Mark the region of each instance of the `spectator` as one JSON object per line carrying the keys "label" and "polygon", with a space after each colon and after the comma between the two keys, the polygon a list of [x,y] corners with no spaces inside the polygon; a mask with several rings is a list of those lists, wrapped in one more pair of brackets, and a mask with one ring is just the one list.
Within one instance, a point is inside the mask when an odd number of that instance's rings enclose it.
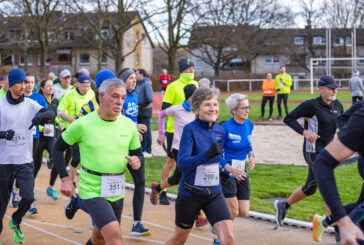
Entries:
{"label": "spectator", "polygon": [[152,110],[153,94],[152,83],[147,73],[144,69],[138,69],[136,72],[137,83],[135,91],[138,95],[138,112],[137,123],[146,125],[147,131],[142,134],[143,140],[141,143],[144,157],[152,157],[151,150],[152,139],[150,127],[150,124],[152,116]]}
{"label": "spectator", "polygon": [[351,92],[352,100],[353,104],[357,101],[362,100],[363,98],[362,90],[363,92],[364,90],[364,88],[363,83],[359,76],[360,75],[359,71],[354,71],[353,74],[352,78],[349,80],[349,84]]}
{"label": "spectator", "polygon": [[48,75],[48,79],[50,79],[54,84],[54,82],[57,78],[57,77],[53,72],[49,72]]}
{"label": "spectator", "polygon": [[167,87],[170,83],[170,77],[167,73],[167,70],[165,69],[162,70],[162,75],[160,77],[160,82],[162,91],[165,91]]}
{"label": "spectator", "polygon": [[275,82],[276,81],[272,80],[272,74],[270,73],[267,74],[267,79],[263,81],[262,87],[263,93],[263,95],[261,107],[261,114],[260,118],[263,119],[264,119],[265,107],[266,102],[269,101],[269,119],[267,120],[272,120],[273,107],[275,94]]}
{"label": "spectator", "polygon": [[287,104],[288,100],[288,96],[290,93],[290,88],[292,85],[292,79],[290,75],[286,73],[286,68],[283,64],[280,68],[280,74],[276,75],[275,80],[275,88],[277,92],[277,103],[279,114],[280,115],[276,118],[281,120],[282,116],[281,107],[282,98],[284,104],[286,116],[288,113],[288,106]]}
{"label": "spectator", "polygon": [[207,78],[202,78],[198,81],[199,87],[210,87],[210,80]]}
{"label": "spectator", "polygon": [[84,68],[81,68],[78,73],[80,73],[80,75],[84,74],[85,75],[90,76],[88,69]]}
{"label": "spectator", "polygon": [[9,89],[8,77],[6,75],[2,75],[1,77],[0,75],[0,82],[2,85],[0,89],[0,98],[4,97]]}

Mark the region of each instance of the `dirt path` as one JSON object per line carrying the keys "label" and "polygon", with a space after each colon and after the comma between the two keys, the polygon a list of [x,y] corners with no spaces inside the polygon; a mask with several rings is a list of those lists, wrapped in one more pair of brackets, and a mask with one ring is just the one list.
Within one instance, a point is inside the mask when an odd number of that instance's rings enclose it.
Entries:
{"label": "dirt path", "polygon": [[[76,214],[73,220],[68,220],[64,214],[64,209],[67,199],[62,196],[59,200],[55,201],[51,200],[44,192],[46,188],[49,176],[49,170],[43,165],[36,181],[36,190],[37,198],[36,207],[40,210],[38,214],[32,216],[26,215],[21,226],[25,237],[25,244],[36,245],[46,245],[85,244],[91,233],[90,220],[87,214],[79,210]],[[145,195],[145,201],[143,217],[143,225],[151,230],[153,234],[149,237],[133,237],[129,235],[133,220],[132,217],[132,191],[127,190],[126,199],[124,206],[121,228],[123,236],[123,244],[163,244],[172,235],[174,227],[174,202],[169,206],[151,205],[149,201],[149,196]],[[237,218],[234,222],[234,231],[236,244],[253,245],[272,245],[291,244],[300,245],[317,244],[312,239],[311,231],[304,229],[293,228],[286,226],[276,229],[276,224],[258,220]],[[206,226],[201,228],[194,228],[188,240],[187,244],[206,245],[211,244],[214,237],[211,233],[209,227]],[[11,245],[16,244],[12,239],[12,233],[8,226],[9,216],[4,218],[4,230],[0,236],[0,240],[3,245]],[[325,233],[320,244],[325,245],[334,244],[334,236]],[[11,215],[14,210],[10,205],[7,211],[7,215]],[[59,190],[59,184],[55,187]]]}

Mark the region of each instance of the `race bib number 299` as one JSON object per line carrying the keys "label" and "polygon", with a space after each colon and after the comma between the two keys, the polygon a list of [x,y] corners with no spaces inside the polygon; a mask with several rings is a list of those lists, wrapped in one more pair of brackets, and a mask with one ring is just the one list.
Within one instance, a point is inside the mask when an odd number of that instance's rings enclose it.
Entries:
{"label": "race bib number 299", "polygon": [[196,168],[196,173],[194,185],[199,186],[215,186],[219,185],[219,164],[213,164],[211,165],[201,165]]}

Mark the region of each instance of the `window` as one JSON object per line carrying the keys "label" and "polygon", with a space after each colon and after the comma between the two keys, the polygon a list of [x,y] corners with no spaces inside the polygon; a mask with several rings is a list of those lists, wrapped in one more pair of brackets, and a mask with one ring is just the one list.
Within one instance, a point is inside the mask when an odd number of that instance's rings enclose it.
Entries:
{"label": "window", "polygon": [[140,42],[139,41],[139,32],[137,30],[136,35],[136,43]]}
{"label": "window", "polygon": [[301,36],[298,36],[294,37],[294,44],[297,45],[303,45],[304,41],[304,38]]}
{"label": "window", "polygon": [[1,64],[4,65],[13,65],[14,63],[14,55],[1,54]]}
{"label": "window", "polygon": [[352,44],[351,41],[351,37],[349,36],[348,35],[345,39],[345,44],[349,46],[353,45]]}
{"label": "window", "polygon": [[80,65],[88,65],[89,63],[90,58],[89,54],[80,54]]}
{"label": "window", "polygon": [[223,50],[223,51],[228,52],[232,52],[237,51],[237,48],[233,46],[228,46],[230,47],[225,47]]}
{"label": "window", "polygon": [[359,58],[363,58],[363,59],[359,59],[359,64],[364,64],[364,60],[364,56],[360,56]]}
{"label": "window", "polygon": [[101,36],[106,39],[107,37],[108,39],[109,34],[109,30],[107,29],[102,29],[101,32]]}
{"label": "window", "polygon": [[280,62],[279,57],[277,57],[273,55],[266,55],[265,58],[265,64],[279,64]]}
{"label": "window", "polygon": [[343,46],[344,42],[344,39],[341,37],[335,37],[334,40],[334,46]]}
{"label": "window", "polygon": [[326,43],[326,38],[324,37],[316,36],[314,37],[313,38],[313,45],[325,45]]}
{"label": "window", "polygon": [[58,62],[65,62],[70,63],[72,62],[72,58],[71,54],[66,54],[66,53],[64,54],[58,54]]}
{"label": "window", "polygon": [[138,52],[136,55],[136,59],[135,64],[138,65],[140,64],[140,58]]}
{"label": "window", "polygon": [[199,68],[203,68],[203,61],[201,60],[197,60],[196,62],[196,66],[194,67]]}
{"label": "window", "polygon": [[102,54],[101,60],[101,64],[106,65],[107,63],[107,55],[106,54]]}
{"label": "window", "polygon": [[64,40],[74,40],[74,33],[72,32],[65,32],[64,35]]}
{"label": "window", "polygon": [[[20,66],[24,66],[25,65],[25,61],[24,56],[19,56],[19,64]],[[28,55],[28,66],[32,66],[32,56],[30,55]]]}
{"label": "window", "polygon": [[146,44],[147,38],[146,34],[143,33],[142,36],[142,44]]}
{"label": "window", "polygon": [[[46,59],[46,65],[49,66],[51,62],[51,57],[48,53]],[[41,64],[41,55],[38,55],[38,66],[42,65]]]}

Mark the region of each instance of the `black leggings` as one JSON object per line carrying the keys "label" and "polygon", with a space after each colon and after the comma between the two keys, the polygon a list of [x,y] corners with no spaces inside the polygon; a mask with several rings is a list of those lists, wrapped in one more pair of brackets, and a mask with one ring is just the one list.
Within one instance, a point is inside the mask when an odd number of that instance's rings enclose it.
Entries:
{"label": "black leggings", "polygon": [[281,103],[283,98],[284,108],[285,106],[285,112],[287,116],[288,112],[288,104],[287,106],[288,98],[288,94],[278,94],[277,97],[277,105],[279,113],[279,116],[282,116],[281,107]]}
{"label": "black leggings", "polygon": [[305,184],[302,188],[302,192],[307,196],[313,195],[316,191],[318,186],[314,175],[313,167],[313,163],[318,155],[319,154],[314,153],[304,152],[304,158],[309,167],[308,170],[308,175]]}
{"label": "black leggings", "polygon": [[[171,177],[169,177],[167,181],[171,186],[179,184],[180,180],[182,176],[182,174],[179,170],[177,166],[177,164],[175,168],[175,169]],[[177,163],[178,152],[179,151],[173,148],[171,154],[172,152],[173,158]]]}
{"label": "black leggings", "polygon": [[363,96],[352,96],[352,102],[353,104],[357,101],[363,100]]}
{"label": "black leggings", "polygon": [[[36,178],[38,173],[40,169],[42,164],[43,152],[45,150],[47,150],[53,160],[54,156],[53,155],[53,150],[56,142],[56,138],[54,137],[41,137],[41,138],[39,141],[38,147],[34,155],[34,179]],[[56,171],[54,167],[52,168],[52,172],[55,171]]]}
{"label": "black leggings", "polygon": [[143,210],[144,201],[145,189],[145,167],[143,162],[141,166],[138,170],[131,169],[133,168],[128,164],[127,166],[132,176],[134,181],[135,189],[133,195],[133,209],[134,221],[141,221],[142,214]]}
{"label": "black leggings", "polygon": [[273,111],[274,97],[275,96],[263,96],[261,107],[261,115],[264,116],[265,110],[265,106],[267,101],[269,101],[269,118],[273,117],[272,116]]}

